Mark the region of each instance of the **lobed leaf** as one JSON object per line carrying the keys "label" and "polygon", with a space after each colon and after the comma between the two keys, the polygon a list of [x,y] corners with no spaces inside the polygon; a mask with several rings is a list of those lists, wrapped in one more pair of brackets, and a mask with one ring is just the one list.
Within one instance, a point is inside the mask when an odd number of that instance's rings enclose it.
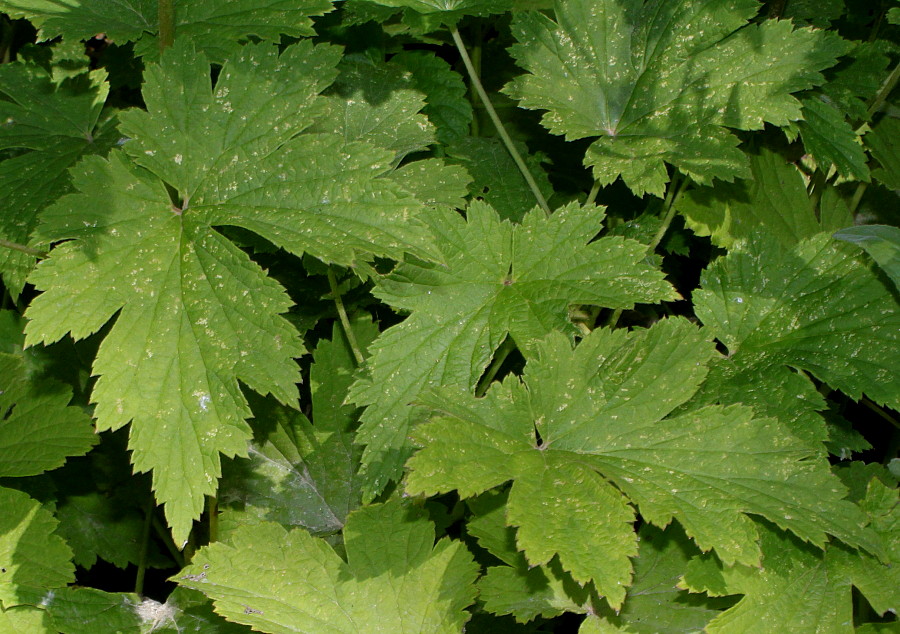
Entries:
{"label": "lobed leaf", "polygon": [[363,460],[367,482],[364,492],[370,499],[395,477],[411,451],[406,432],[421,412],[409,406],[424,388],[444,384],[462,384],[473,388],[498,344],[509,334],[522,350],[530,350],[536,340],[555,329],[573,334],[574,328],[568,319],[568,304],[583,303],[626,308],[637,302],[675,298],[674,291],[651,266],[643,262],[646,249],[637,242],[609,237],[590,242],[600,229],[603,215],[599,210],[569,205],[547,218],[538,209],[528,213],[520,226],[501,221],[495,211],[483,203],[473,202],[465,220],[454,212],[438,210],[427,218],[445,265],[409,261],[379,282],[374,294],[387,303],[413,314],[401,324],[385,331],[372,345],[368,376],[355,384],[348,397],[359,405],[366,405],[357,441],[367,445]]}
{"label": "lobed leaf", "polygon": [[365,507],[350,514],[345,529],[346,563],[324,542],[301,530],[287,532],[277,524],[265,523],[236,531],[229,543],[215,543],[199,551],[192,564],[178,576],[179,585],[199,590],[214,600],[216,611],[230,620],[270,632],[312,631],[334,633],[381,629],[395,631],[460,632],[469,615],[463,610],[474,600],[474,582],[479,570],[463,545],[445,538],[434,544],[434,526],[397,501]]}
{"label": "lobed leaf", "polygon": [[823,82],[819,71],[832,65],[850,47],[834,35],[808,29],[793,29],[789,21],[767,21],[754,26],[746,23],[759,9],[756,0],[650,0],[558,0],[554,5],[554,20],[535,12],[517,14],[513,32],[518,42],[509,51],[527,73],[508,84],[505,91],[525,108],[546,110],[541,122],[552,132],[573,139],[601,137],[588,148],[585,161],[601,184],[610,184],[619,177],[637,194],[650,193],[661,197],[669,178],[664,164],[670,163],[699,183],[748,176],[746,161],[737,147],[738,140],[725,127],[747,130],[762,128],[765,122],[781,126],[801,117],[800,103],[790,94]]}

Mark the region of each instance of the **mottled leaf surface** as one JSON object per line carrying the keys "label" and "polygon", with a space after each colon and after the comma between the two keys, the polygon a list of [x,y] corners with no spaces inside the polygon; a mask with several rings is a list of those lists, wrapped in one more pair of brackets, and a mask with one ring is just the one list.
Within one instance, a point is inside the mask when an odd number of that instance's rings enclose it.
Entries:
{"label": "mottled leaf surface", "polygon": [[855,244],[867,252],[872,258],[892,280],[896,286],[900,287],[900,228],[884,225],[867,225],[841,229],[834,234],[834,238]]}
{"label": "mottled leaf surface", "polygon": [[[185,0],[175,0],[175,34],[192,41],[197,48],[219,62],[229,48],[226,43],[253,36],[259,39],[278,40],[282,33],[296,37],[314,35],[311,17],[322,15],[333,8],[328,0]],[[158,53],[158,43],[155,35],[158,30],[157,0],[0,0],[0,9],[14,17],[26,17],[40,28],[40,38],[49,40],[61,35],[68,40],[77,41],[102,33],[116,42],[138,41],[137,53],[155,57]]]}
{"label": "mottled leaf surface", "polygon": [[215,543],[199,551],[192,564],[176,577],[180,585],[199,590],[215,601],[215,610],[229,620],[250,625],[255,629],[275,633],[310,631],[332,634],[370,631],[459,633],[469,616],[464,610],[473,601],[478,568],[462,543],[443,538],[435,544],[434,526],[430,522],[397,501],[360,508],[349,516],[344,532],[347,560],[343,561],[327,543],[302,530],[287,531],[277,524],[266,523],[236,531],[228,543]]}
{"label": "mottled leaf surface", "polygon": [[[407,492],[430,495],[455,490],[465,498],[513,480],[506,520],[518,527],[517,544],[532,564],[544,564],[555,554],[578,582],[592,581],[613,607],[620,607],[632,574],[629,558],[636,554],[637,544],[631,523],[630,504],[636,505],[645,520],[663,527],[675,517],[703,551],[712,548],[725,560],[756,564],[760,558],[755,527],[746,513],[761,515],[822,547],[828,533],[879,552],[882,544],[867,530],[859,509],[842,499],[845,491],[838,480],[829,474],[827,463],[774,419],[755,419],[750,408],[711,406],[680,415],[669,414],[693,395],[706,375],[706,364],[716,352],[700,331],[682,319],[669,319],[641,332],[595,330],[573,352],[563,335],[552,336],[537,347],[537,359],[529,361],[522,384],[510,379],[480,400],[447,388],[419,396],[436,414],[411,434],[421,449],[408,463]],[[568,503],[568,515],[552,507]]]}
{"label": "mottled leaf surface", "polygon": [[54,342],[68,332],[77,339],[93,333],[118,312],[116,322],[99,350],[92,371],[100,376],[93,393],[98,429],[116,429],[132,421],[130,446],[137,471],[153,470],[153,486],[179,543],[186,538],[192,520],[200,515],[204,495],[215,493],[221,454],[246,455],[250,430],[244,420],[250,413],[238,382],[287,404],[296,402],[299,371],[293,359],[304,353],[296,331],[281,315],[292,305],[282,288],[213,226],[227,224],[242,226],[299,255],[305,252],[342,265],[375,255],[401,257],[406,245],[427,243],[425,230],[411,219],[422,204],[381,175],[389,169],[390,154],[363,143],[346,143],[336,134],[297,135],[314,120],[313,100],[334,76],[338,49],[302,42],[280,56],[274,46],[247,46],[223,66],[215,86],[210,85],[208,61],[187,43],[172,47],[159,66],[149,66],[144,95],[149,111],[130,111],[122,124],[131,140],[108,160],[93,158],[82,162],[74,173],[77,192],[45,212],[40,235],[46,242],[64,240],[38,268],[31,280],[45,292],[29,307],[28,344]]}
{"label": "mottled leaf surface", "polygon": [[699,183],[748,176],[746,160],[737,148],[738,139],[725,128],[760,129],[766,122],[781,126],[801,116],[800,103],[790,94],[822,82],[819,71],[830,66],[849,47],[838,38],[820,31],[794,28],[788,20],[746,25],[759,9],[756,0],[652,0],[558,0],[554,6],[555,20],[535,11],[516,15],[513,29],[518,43],[510,49],[515,60],[527,73],[513,80],[505,90],[526,108],[545,110],[542,122],[552,132],[573,139],[601,137],[588,148],[585,161],[603,185],[621,178],[637,194],[648,192],[661,197],[669,178],[665,166],[670,163]]}
{"label": "mottled leaf surface", "polygon": [[379,281],[374,294],[396,309],[413,312],[404,322],[385,331],[372,345],[368,376],[351,388],[350,399],[366,406],[357,440],[365,446],[366,495],[372,496],[398,475],[411,450],[406,433],[420,410],[410,407],[423,387],[444,384],[461,384],[473,387],[499,345],[508,333],[522,350],[529,350],[536,340],[552,330],[574,333],[574,328],[568,319],[568,304],[582,303],[613,307],[630,307],[635,303],[674,298],[674,292],[658,271],[643,261],[646,249],[637,242],[616,238],[592,239],[602,227],[603,210],[570,205],[547,217],[539,209],[530,212],[519,226],[500,220],[495,210],[477,201],[468,208],[467,220],[452,211],[438,210],[428,217],[445,265],[410,261]]}
{"label": "mottled leaf surface", "polygon": [[694,292],[696,314],[714,336],[726,346],[734,381],[748,385],[746,372],[773,372],[784,375],[784,366],[804,370],[856,399],[865,393],[877,402],[897,407],[900,397],[893,360],[900,357],[900,314],[894,297],[853,246],[843,244],[824,233],[803,241],[790,250],[770,236],[760,233],[716,261],[701,276],[702,289]]}
{"label": "mottled leaf surface", "polygon": [[791,631],[830,632],[853,632],[853,604],[851,585],[861,590],[878,614],[896,610],[900,604],[900,577],[897,570],[899,509],[896,492],[874,480],[862,505],[873,528],[883,536],[889,547],[888,565],[865,553],[857,552],[838,544],[830,544],[823,554],[770,527],[761,530],[763,557],[761,569],[738,565],[728,568],[709,555],[696,559],[688,567],[683,584],[695,591],[706,591],[713,595],[740,594],[745,595],[738,604],[718,616],[706,627],[709,632],[776,632]]}

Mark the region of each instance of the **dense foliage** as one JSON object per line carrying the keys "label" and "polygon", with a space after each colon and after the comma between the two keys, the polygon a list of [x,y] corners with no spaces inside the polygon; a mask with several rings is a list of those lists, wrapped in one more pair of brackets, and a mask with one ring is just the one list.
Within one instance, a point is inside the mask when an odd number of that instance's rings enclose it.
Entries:
{"label": "dense foliage", "polygon": [[486,632],[895,632],[900,592],[899,422],[900,296],[900,112],[890,99],[900,76],[900,4],[889,0],[176,0],[0,0],[0,632]]}

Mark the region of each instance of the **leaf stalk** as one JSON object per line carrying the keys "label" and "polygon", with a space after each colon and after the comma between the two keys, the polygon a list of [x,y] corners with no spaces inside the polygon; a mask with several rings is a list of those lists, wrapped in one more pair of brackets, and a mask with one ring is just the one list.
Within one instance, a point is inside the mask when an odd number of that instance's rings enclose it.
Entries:
{"label": "leaf stalk", "polygon": [[159,30],[158,34],[159,46],[159,50],[161,54],[174,43],[175,29],[175,17],[174,4],[173,0],[158,0],[158,16]]}
{"label": "leaf stalk", "polygon": [[358,344],[351,326],[349,318],[344,305],[333,269],[328,266],[327,275],[332,297],[334,302],[343,328],[353,355],[358,367],[362,367],[365,363],[365,359]]}
{"label": "leaf stalk", "polygon": [[540,206],[549,217],[551,211],[537,184],[492,105],[488,96],[480,80],[459,33],[458,29],[454,26],[450,31],[472,84],[484,105],[502,140]]}
{"label": "leaf stalk", "polygon": [[46,258],[47,252],[14,242],[0,238],[0,247],[4,247],[8,249],[14,250],[40,258]]}

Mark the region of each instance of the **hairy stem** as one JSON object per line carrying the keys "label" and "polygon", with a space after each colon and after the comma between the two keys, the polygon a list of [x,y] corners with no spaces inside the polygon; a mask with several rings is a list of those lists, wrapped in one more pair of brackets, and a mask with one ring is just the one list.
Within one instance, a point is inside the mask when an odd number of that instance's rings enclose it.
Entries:
{"label": "hairy stem", "polygon": [[327,273],[328,280],[332,297],[338,312],[340,320],[352,352],[358,367],[362,367],[365,363],[365,359],[358,344],[352,329],[349,318],[346,311],[333,269],[329,267]]}
{"label": "hairy stem", "polygon": [[151,495],[145,507],[145,513],[144,524],[142,529],[140,549],[138,565],[135,580],[134,593],[140,596],[143,595],[144,580],[145,576],[150,533],[153,517],[155,504],[152,495]]}
{"label": "hairy stem", "polygon": [[174,4],[173,0],[158,0],[158,18],[159,28],[158,37],[160,54],[173,44],[175,35],[175,19]]}
{"label": "hairy stem", "polygon": [[689,179],[682,176],[676,171],[671,180],[663,206],[665,214],[662,224],[648,247],[648,253],[652,253],[659,245],[668,230],[675,215],[675,203],[689,181]]}
{"label": "hairy stem", "polygon": [[[674,218],[676,211],[675,203],[685,188],[689,181],[688,177],[683,177],[676,171],[669,184],[668,190],[663,205],[665,211],[665,215],[662,223],[647,249],[648,254],[652,254],[659,245],[667,232]],[[608,327],[614,327],[617,323],[624,309],[618,308],[613,311],[605,325]]]}
{"label": "hairy stem", "polygon": [[511,337],[507,336],[498,348],[490,365],[476,387],[475,397],[482,397],[487,391],[497,374],[500,368],[515,347],[515,343]]}
{"label": "hairy stem", "polygon": [[769,6],[768,17],[771,19],[780,19],[783,14],[787,4],[787,0],[773,0]]}
{"label": "hairy stem", "polygon": [[151,520],[154,531],[163,542],[179,569],[185,567],[185,557],[178,549],[174,543],[170,532],[159,520],[154,513],[151,513]]}
{"label": "hairy stem", "polygon": [[209,536],[209,542],[212,543],[218,541],[218,500],[216,496],[207,496],[207,508]]}
{"label": "hairy stem", "polygon": [[885,101],[897,84],[900,79],[900,61],[894,67],[889,76],[887,77],[867,110],[868,119],[871,119],[872,115],[879,111]]}
{"label": "hairy stem", "polygon": [[599,181],[595,180],[593,184],[589,194],[585,202],[585,206],[594,205],[601,186]]}
{"label": "hairy stem", "polygon": [[40,258],[46,257],[47,253],[41,250],[32,248],[21,244],[0,238],[0,247],[4,247],[13,250],[17,251]]}
{"label": "hairy stem", "polygon": [[551,212],[547,203],[537,184],[492,105],[482,85],[457,28],[452,26],[451,34],[465,66],[471,82],[479,96],[508,151],[519,169],[540,206],[548,216]]}

